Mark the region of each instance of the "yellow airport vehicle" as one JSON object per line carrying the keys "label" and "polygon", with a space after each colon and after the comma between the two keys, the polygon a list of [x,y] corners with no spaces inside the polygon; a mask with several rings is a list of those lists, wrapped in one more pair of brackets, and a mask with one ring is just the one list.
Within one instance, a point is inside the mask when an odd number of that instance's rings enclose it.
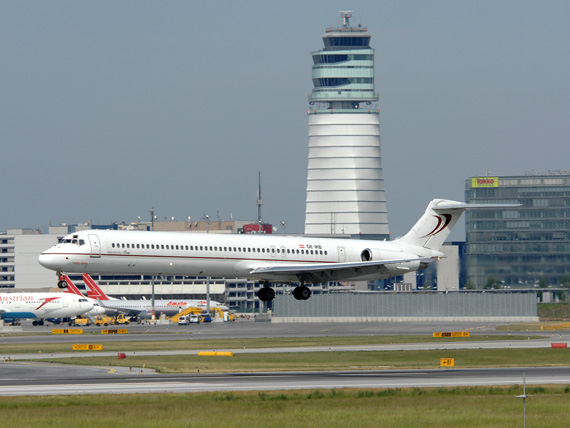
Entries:
{"label": "yellow airport vehicle", "polygon": [[114,325],[119,324],[128,325],[130,321],[128,317],[127,317],[123,314],[118,314],[118,315],[114,317],[106,316],[97,316],[95,322],[96,326],[102,326]]}
{"label": "yellow airport vehicle", "polygon": [[68,324],[71,326],[89,326],[91,322],[90,319],[82,316],[78,316]]}
{"label": "yellow airport vehicle", "polygon": [[236,318],[235,315],[227,311],[223,311],[222,309],[218,307],[213,307],[215,308],[211,308],[211,313],[213,313],[216,317],[220,317],[221,318],[225,321],[235,321]]}
{"label": "yellow airport vehicle", "polygon": [[180,319],[180,317],[184,317],[188,315],[192,315],[193,314],[198,315],[202,313],[202,309],[197,307],[189,307],[169,318],[173,323],[178,323]]}

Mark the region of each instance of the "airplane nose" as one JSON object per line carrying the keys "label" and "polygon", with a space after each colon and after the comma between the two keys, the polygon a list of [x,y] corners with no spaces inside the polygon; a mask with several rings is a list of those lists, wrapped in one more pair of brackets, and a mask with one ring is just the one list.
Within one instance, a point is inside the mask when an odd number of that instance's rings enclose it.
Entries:
{"label": "airplane nose", "polygon": [[42,253],[38,258],[38,262],[44,267],[48,269],[53,269],[54,262],[53,257],[53,255],[47,254]]}

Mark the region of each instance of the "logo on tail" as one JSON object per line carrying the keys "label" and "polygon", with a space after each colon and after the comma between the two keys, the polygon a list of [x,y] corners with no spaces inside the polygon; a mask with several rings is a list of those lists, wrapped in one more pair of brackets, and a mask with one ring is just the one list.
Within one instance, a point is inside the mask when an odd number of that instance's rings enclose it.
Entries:
{"label": "logo on tail", "polygon": [[[437,224],[435,228],[429,233],[421,237],[423,238],[433,236],[439,233],[445,229],[448,226],[452,219],[452,215],[450,214],[442,214],[442,216],[436,215],[433,216],[437,218]],[[445,222],[444,220],[445,217]]]}

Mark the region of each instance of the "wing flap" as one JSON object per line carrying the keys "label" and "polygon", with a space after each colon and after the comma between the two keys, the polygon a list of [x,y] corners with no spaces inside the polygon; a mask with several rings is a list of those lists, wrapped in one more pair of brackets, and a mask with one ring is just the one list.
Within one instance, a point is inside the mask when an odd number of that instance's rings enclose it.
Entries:
{"label": "wing flap", "polygon": [[[431,262],[433,258],[425,257],[415,257],[413,258],[360,262],[330,263],[329,264],[315,263],[301,265],[297,264],[285,265],[264,266],[253,269],[250,273],[253,277],[265,278],[278,281],[282,279],[286,282],[285,278],[296,277],[304,282],[317,283],[329,281],[339,281],[368,277],[372,275],[376,275],[380,276],[389,274],[388,265],[401,264],[413,262]],[[410,270],[405,267],[401,267],[403,271]]]}

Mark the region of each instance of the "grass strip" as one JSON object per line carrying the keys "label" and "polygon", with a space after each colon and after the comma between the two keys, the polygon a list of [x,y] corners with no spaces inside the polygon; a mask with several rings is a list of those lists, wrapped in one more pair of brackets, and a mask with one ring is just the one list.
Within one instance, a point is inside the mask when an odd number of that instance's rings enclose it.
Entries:
{"label": "grass strip", "polygon": [[[325,427],[329,428],[372,427],[407,428],[411,426],[446,428],[499,427],[503,428],[520,427],[523,423],[523,408],[521,399],[515,396],[522,394],[522,386],[506,387],[472,387],[352,390],[343,389],[303,391],[193,393],[177,394],[152,394],[30,397],[3,397],[0,401],[3,428],[19,428],[23,426],[68,428],[87,425],[93,428],[116,426],[123,428],[149,428],[218,426],[237,428],[272,428]],[[527,386],[527,425],[536,427],[563,428],[568,427],[568,404],[570,397],[570,386]]]}
{"label": "grass strip", "polygon": [[537,348],[531,349],[524,349],[504,348],[506,349],[446,350],[380,351],[333,352],[236,354],[232,357],[224,357],[189,355],[155,356],[132,356],[120,360],[116,357],[81,357],[70,359],[53,359],[57,363],[112,367],[112,366],[151,368],[164,373],[217,373],[250,372],[295,371],[356,370],[397,369],[433,369],[440,368],[440,358],[454,358],[456,368],[560,366],[570,366],[570,352],[566,349]]}

